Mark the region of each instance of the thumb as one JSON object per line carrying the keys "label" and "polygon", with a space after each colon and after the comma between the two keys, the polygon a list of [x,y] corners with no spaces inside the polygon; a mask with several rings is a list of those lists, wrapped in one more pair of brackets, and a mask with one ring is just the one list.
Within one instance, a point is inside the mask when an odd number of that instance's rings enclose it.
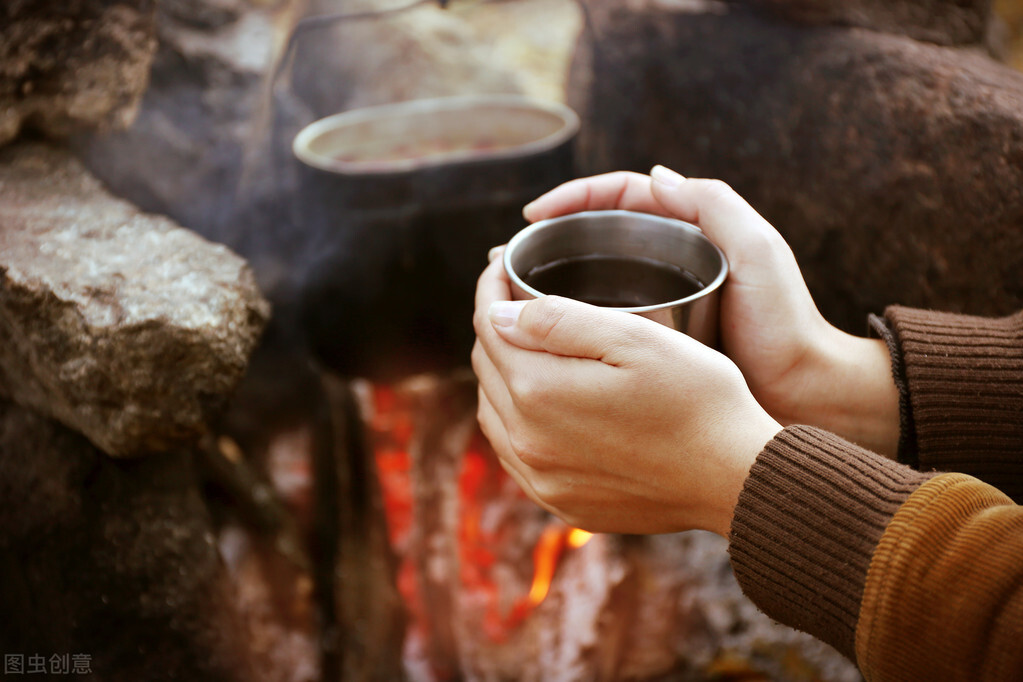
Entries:
{"label": "thumb", "polygon": [[505,341],[521,348],[565,356],[600,360],[609,364],[619,364],[625,345],[637,342],[645,323],[656,324],[632,314],[598,307],[566,298],[548,295],[530,301],[495,301],[489,307],[488,316],[496,331]]}
{"label": "thumb", "polygon": [[662,166],[655,166],[651,171],[651,191],[656,200],[671,214],[681,219],[698,225],[711,240],[721,247],[730,261],[750,260],[758,258],[757,252],[767,240],[781,239],[780,234],[737,193],[727,184],[719,180],[686,178]]}

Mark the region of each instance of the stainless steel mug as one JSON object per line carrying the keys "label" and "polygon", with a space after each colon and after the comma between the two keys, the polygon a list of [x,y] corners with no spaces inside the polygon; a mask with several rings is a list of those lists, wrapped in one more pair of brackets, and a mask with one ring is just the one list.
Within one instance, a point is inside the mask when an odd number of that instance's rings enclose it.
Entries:
{"label": "stainless steel mug", "polygon": [[[639,304],[628,303],[608,307],[642,315],[690,336],[712,347],[716,344],[718,332],[719,291],[727,276],[728,264],[723,252],[694,225],[678,220],[649,214],[620,210],[606,210],[575,213],[537,222],[519,232],[510,240],[504,253],[504,265],[511,281],[513,296],[518,301],[557,292],[539,290],[531,284],[536,273],[573,260],[604,258],[611,264],[626,261],[645,262],[651,264],[651,271],[666,268],[694,281],[692,290],[669,300],[657,300],[657,292],[653,291],[655,277],[639,278],[629,284],[630,294]],[[615,276],[604,276],[578,284],[588,291],[571,297],[586,301],[591,291],[596,299],[615,299]]]}

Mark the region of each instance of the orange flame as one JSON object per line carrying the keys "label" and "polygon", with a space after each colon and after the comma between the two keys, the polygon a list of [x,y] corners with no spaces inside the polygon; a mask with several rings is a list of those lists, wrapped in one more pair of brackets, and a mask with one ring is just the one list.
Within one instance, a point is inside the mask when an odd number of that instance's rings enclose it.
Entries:
{"label": "orange flame", "polygon": [[577,528],[572,528],[569,532],[566,541],[570,548],[577,549],[585,545],[592,537],[593,533]]}
{"label": "orange flame", "polygon": [[533,606],[539,605],[547,595],[553,579],[555,569],[565,545],[565,534],[562,528],[555,525],[549,525],[544,530],[533,551],[534,569],[534,575],[528,597],[529,604]]}
{"label": "orange flame", "polygon": [[593,534],[577,528],[566,528],[558,524],[552,524],[545,528],[534,549],[534,575],[527,602],[534,607],[539,605],[548,594],[560,557],[566,547],[574,549],[582,547],[589,541]]}

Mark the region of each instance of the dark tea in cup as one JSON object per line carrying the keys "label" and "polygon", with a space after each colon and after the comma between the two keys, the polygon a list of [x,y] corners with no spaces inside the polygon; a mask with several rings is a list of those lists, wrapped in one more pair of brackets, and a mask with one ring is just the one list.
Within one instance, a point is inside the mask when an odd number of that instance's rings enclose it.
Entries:
{"label": "dark tea in cup", "polygon": [[536,290],[546,294],[562,296],[605,307],[621,308],[642,307],[661,304],[686,298],[700,291],[704,286],[696,277],[679,266],[645,257],[591,254],[564,258],[536,266],[524,275],[524,281]]}

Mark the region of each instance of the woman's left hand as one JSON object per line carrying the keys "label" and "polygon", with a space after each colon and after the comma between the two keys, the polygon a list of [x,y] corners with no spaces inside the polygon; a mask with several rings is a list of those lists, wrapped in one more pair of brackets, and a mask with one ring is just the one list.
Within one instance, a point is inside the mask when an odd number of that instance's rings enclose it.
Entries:
{"label": "woman's left hand", "polygon": [[639,316],[551,296],[525,302],[510,302],[510,285],[499,258],[494,260],[479,278],[474,321],[477,337],[471,360],[479,380],[479,421],[505,468],[536,502],[575,526],[596,532],[655,533],[704,528],[726,536],[741,487],[758,452],[782,428],[757,404],[737,367],[721,354],[680,333]]}

